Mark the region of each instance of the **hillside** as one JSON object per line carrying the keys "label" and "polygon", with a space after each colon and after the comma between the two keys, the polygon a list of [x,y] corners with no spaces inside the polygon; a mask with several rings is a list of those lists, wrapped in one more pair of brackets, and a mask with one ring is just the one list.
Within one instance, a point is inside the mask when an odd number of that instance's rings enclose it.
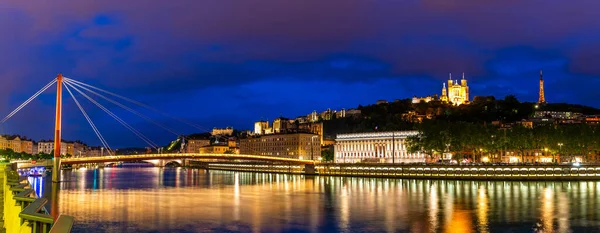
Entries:
{"label": "hillside", "polygon": [[[498,100],[493,97],[476,98],[472,103],[467,105],[453,106],[437,101],[432,101],[428,103],[423,102],[416,104],[412,104],[410,99],[406,99],[383,104],[376,104],[365,106],[357,106],[362,113],[360,117],[354,118],[335,118],[331,120],[323,122],[325,136],[333,138],[337,134],[341,133],[364,132],[398,130],[406,130],[415,129],[415,117],[420,116],[425,119],[428,116],[435,120],[443,120],[449,122],[461,122],[485,124],[494,121],[499,121],[507,123],[514,122],[529,118],[533,115],[535,111],[566,111],[577,112],[587,115],[593,115],[600,114],[600,109],[580,105],[561,103],[551,103],[543,106],[539,106],[535,103],[527,102],[520,102],[515,96],[510,95]],[[414,114],[407,114],[410,112]],[[412,119],[410,115],[414,116]]]}

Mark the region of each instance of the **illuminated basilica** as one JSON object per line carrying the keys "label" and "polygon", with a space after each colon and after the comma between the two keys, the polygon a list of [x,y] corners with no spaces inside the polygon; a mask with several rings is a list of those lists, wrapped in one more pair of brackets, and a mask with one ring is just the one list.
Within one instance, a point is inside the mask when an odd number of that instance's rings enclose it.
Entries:
{"label": "illuminated basilica", "polygon": [[456,80],[452,80],[452,75],[450,74],[448,82],[448,86],[446,88],[446,83],[443,83],[442,94],[438,99],[436,94],[434,97],[429,96],[422,98],[413,97],[412,103],[420,103],[421,101],[428,102],[435,100],[439,100],[445,103],[450,103],[454,105],[469,104],[469,88],[467,84],[467,80],[465,78],[463,73],[461,81]]}

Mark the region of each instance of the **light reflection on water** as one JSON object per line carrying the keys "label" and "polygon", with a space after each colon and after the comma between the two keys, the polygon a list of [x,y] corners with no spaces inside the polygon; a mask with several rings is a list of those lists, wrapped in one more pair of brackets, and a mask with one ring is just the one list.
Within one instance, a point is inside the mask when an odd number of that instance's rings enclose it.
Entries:
{"label": "light reflection on water", "polygon": [[[76,216],[75,232],[302,232],[600,232],[600,182],[494,182],[407,180],[379,178],[311,177],[292,175],[175,169],[145,168],[106,168],[97,170],[63,171],[63,180],[59,196],[59,213]],[[50,188],[46,186],[45,190],[37,190],[48,197]]]}

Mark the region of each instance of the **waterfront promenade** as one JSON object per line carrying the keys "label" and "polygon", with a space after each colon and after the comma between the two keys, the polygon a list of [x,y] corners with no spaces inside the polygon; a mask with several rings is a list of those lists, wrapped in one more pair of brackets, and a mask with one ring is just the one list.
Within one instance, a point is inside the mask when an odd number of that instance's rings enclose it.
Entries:
{"label": "waterfront promenade", "polygon": [[[507,164],[501,165],[452,165],[430,164],[393,164],[371,163],[344,163],[340,164],[330,163],[316,163],[313,167],[297,163],[236,161],[190,160],[186,167],[214,170],[221,170],[251,172],[259,172],[291,174],[360,177],[375,177],[398,178],[423,179],[471,180],[553,180],[557,181],[566,180],[600,180],[600,165],[596,164],[592,165],[522,165]],[[19,165],[23,167],[29,167],[25,164]]]}
{"label": "waterfront promenade", "polygon": [[[18,173],[14,170],[17,164],[0,164],[0,174],[2,183],[1,187],[2,193],[2,225],[4,232],[12,232],[16,233],[31,232],[67,233],[70,232],[74,221],[73,217],[56,213],[51,214],[46,210],[45,206],[49,199],[39,197],[30,183],[28,177],[20,177]],[[52,195],[56,195],[53,191]]]}
{"label": "waterfront promenade", "polygon": [[[330,164],[322,163],[315,166],[316,174],[320,175],[335,176],[368,177],[404,178],[415,179],[436,179],[459,180],[554,180],[558,181],[565,180],[600,180],[600,165],[583,165],[579,166],[567,165],[449,165],[407,165],[385,164]],[[292,174],[304,174],[303,167],[299,166],[279,164],[252,164],[230,163],[214,163],[206,164],[203,168],[218,170],[257,172],[287,173]]]}
{"label": "waterfront promenade", "polygon": [[[4,193],[5,189],[4,181],[6,179],[5,174],[5,170],[6,164],[0,164],[0,184],[3,184],[1,185],[0,186],[0,196],[4,197]],[[4,198],[1,200],[0,201],[0,233],[4,233],[6,232],[4,220]]]}

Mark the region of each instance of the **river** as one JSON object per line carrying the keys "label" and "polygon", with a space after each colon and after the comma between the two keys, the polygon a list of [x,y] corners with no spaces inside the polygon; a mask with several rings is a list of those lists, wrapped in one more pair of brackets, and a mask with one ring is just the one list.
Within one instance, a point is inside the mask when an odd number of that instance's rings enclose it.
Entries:
{"label": "river", "polygon": [[[58,197],[59,213],[74,216],[76,220],[73,232],[134,232],[138,233],[151,232],[600,232],[600,182],[523,182],[416,180],[408,179],[328,177],[220,171],[211,171],[176,168],[103,168],[105,169],[63,171],[63,179]],[[50,177],[38,178],[30,177],[31,181],[39,194],[51,199]]]}

